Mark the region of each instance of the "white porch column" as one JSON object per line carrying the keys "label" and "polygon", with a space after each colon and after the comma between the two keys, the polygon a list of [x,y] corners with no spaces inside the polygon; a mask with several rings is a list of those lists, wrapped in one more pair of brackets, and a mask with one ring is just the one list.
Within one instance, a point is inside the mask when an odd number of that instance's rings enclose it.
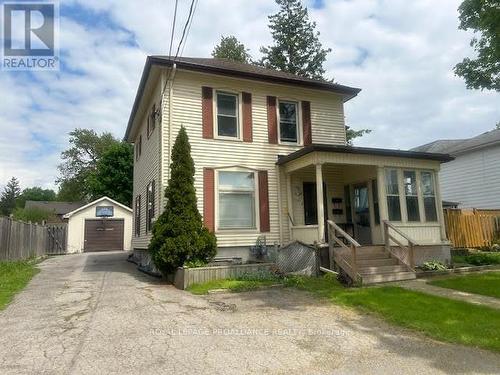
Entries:
{"label": "white porch column", "polygon": [[444,218],[444,214],[443,210],[441,193],[439,177],[439,171],[436,170],[434,173],[435,185],[435,190],[436,188],[435,194],[437,206],[437,210],[438,218],[440,225],[440,233],[441,239],[443,242],[447,240],[446,236],[446,232]]}
{"label": "white porch column", "polygon": [[317,204],[318,231],[318,239],[319,243],[325,243],[325,235],[324,237],[325,229],[324,204],[323,197],[323,181],[322,168],[322,164],[316,164],[316,182]]}
{"label": "white porch column", "polygon": [[290,173],[286,173],[286,180],[287,202],[287,221],[289,229],[290,237],[291,240],[293,240],[292,225],[293,227],[292,219],[293,221],[293,205],[291,181],[291,175]]}
{"label": "white porch column", "polygon": [[385,242],[385,236],[382,224],[384,220],[388,220],[388,211],[386,195],[385,186],[385,171],[383,167],[377,165],[377,186],[378,190],[379,212],[380,220],[381,224],[382,238]]}

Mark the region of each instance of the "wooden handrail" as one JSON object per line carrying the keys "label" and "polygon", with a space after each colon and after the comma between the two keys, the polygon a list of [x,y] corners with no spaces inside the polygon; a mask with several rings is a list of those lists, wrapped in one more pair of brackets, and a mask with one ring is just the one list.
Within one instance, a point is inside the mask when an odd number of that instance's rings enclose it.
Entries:
{"label": "wooden handrail", "polygon": [[[330,254],[334,254],[337,262],[356,283],[360,276],[357,271],[357,248],[361,246],[358,242],[354,239],[341,228],[331,220],[327,220],[329,234],[330,244],[329,242],[330,250]],[[334,251],[333,246],[333,241],[337,243],[341,247],[346,250],[350,252],[351,256],[351,264],[341,255],[337,257]],[[349,247],[341,240],[337,237],[336,232],[339,232],[341,236],[349,242]]]}
{"label": "wooden handrail", "polygon": [[335,223],[333,221],[329,220],[328,219],[327,223],[331,226],[338,232],[349,242],[355,246],[358,247],[362,246],[354,239],[342,229]]}
{"label": "wooden handrail", "polygon": [[[384,233],[385,249],[389,252],[394,256],[401,262],[407,266],[411,271],[415,272],[414,265],[415,267],[414,256],[414,246],[418,244],[406,234],[387,220],[383,220],[384,229]],[[408,262],[406,261],[396,253],[391,250],[391,241],[395,243],[400,249],[404,251],[408,250],[408,254],[409,258]],[[403,245],[403,243],[389,233],[389,229],[393,230],[402,237],[407,240],[408,246]]]}
{"label": "wooden handrail", "polygon": [[404,238],[410,243],[414,245],[418,244],[413,239],[403,232],[398,228],[394,226],[391,222],[387,220],[383,220],[383,223],[392,229],[398,234]]}

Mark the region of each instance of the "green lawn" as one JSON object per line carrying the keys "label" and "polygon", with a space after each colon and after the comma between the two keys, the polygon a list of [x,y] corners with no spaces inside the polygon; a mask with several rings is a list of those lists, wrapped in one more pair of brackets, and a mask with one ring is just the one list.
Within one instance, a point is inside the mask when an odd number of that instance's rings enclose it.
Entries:
{"label": "green lawn", "polygon": [[450,277],[448,278],[435,280],[428,282],[429,284],[441,287],[477,294],[499,298],[500,298],[500,272],[487,272],[483,273],[463,275]]}
{"label": "green lawn", "polygon": [[418,331],[432,338],[448,342],[462,344],[484,348],[500,352],[500,311],[495,309],[422,293],[392,286],[363,288],[345,288],[328,275],[321,278],[297,278],[290,280],[287,284],[312,293],[317,296],[325,298],[334,303],[352,307],[364,312],[373,313],[391,323]]}
{"label": "green lawn", "polygon": [[187,290],[194,294],[200,295],[204,294],[208,294],[208,290],[221,289],[226,289],[233,292],[239,292],[253,290],[262,287],[280,283],[275,280],[246,280],[226,279],[224,280],[218,280],[212,281],[205,283],[199,284],[195,284],[188,287]]}
{"label": "green lawn", "polygon": [[35,274],[39,272],[33,261],[17,261],[15,262],[0,262],[0,310],[4,309],[8,303],[12,300],[13,296],[24,288]]}

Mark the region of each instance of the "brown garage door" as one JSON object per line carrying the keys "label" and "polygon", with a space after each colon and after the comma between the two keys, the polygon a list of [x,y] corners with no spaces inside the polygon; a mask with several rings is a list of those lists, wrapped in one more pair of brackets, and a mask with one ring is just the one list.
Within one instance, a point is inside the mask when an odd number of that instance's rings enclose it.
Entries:
{"label": "brown garage door", "polygon": [[124,224],[124,219],[85,219],[85,235],[84,242],[85,240],[84,250],[85,252],[96,251],[102,251],[123,250]]}

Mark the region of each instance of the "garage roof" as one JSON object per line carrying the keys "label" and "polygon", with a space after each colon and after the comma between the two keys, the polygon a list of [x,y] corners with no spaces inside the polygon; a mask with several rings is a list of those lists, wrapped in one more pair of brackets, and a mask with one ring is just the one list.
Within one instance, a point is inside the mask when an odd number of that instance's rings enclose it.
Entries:
{"label": "garage roof", "polygon": [[111,203],[131,212],[133,212],[133,210],[129,207],[122,204],[106,196],[104,196],[75,210],[70,212],[62,217],[66,219],[70,217],[76,213],[81,211],[87,208],[106,200],[111,202]]}

